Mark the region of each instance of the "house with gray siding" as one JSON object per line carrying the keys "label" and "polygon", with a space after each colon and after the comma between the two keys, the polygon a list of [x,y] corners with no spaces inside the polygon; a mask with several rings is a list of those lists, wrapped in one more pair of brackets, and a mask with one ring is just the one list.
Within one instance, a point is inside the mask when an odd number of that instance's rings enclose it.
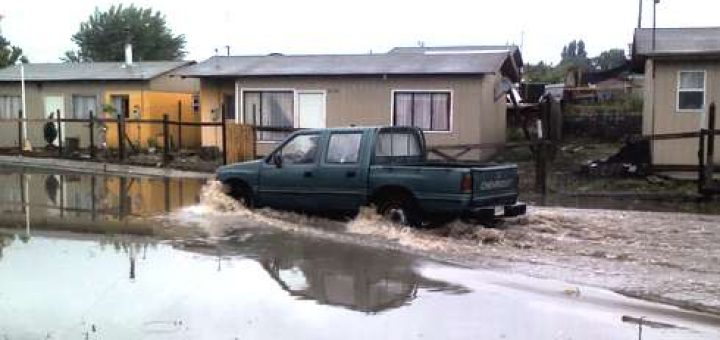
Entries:
{"label": "house with gray siding", "polygon": [[[429,146],[466,144],[503,143],[506,136],[506,92],[509,83],[519,82],[521,78],[522,57],[518,48],[513,46],[398,47],[384,54],[334,55],[288,55],[276,54],[260,56],[217,56],[200,63],[180,69],[174,74],[187,78],[200,79],[200,110],[203,121],[217,121],[224,119],[231,123],[248,124],[264,127],[293,128],[312,128],[391,125],[420,127],[425,131]],[[281,132],[259,132],[256,137],[258,154],[265,154],[287,135]],[[202,146],[220,146],[217,129],[205,128],[202,134]],[[466,155],[471,159],[484,159],[491,155],[492,151],[477,151]]]}

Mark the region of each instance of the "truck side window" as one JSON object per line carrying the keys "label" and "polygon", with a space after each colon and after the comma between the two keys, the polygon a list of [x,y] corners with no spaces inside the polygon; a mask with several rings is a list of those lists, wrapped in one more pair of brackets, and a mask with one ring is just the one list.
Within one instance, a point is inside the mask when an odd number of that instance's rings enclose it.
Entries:
{"label": "truck side window", "polygon": [[281,155],[283,163],[288,165],[297,164],[310,164],[314,163],[317,155],[320,137],[318,134],[305,134],[296,136],[290,141],[284,145],[282,149],[277,151]]}
{"label": "truck side window", "polygon": [[353,163],[358,163],[359,155],[362,137],[362,133],[333,133],[330,137],[326,161],[328,163],[342,164]]}

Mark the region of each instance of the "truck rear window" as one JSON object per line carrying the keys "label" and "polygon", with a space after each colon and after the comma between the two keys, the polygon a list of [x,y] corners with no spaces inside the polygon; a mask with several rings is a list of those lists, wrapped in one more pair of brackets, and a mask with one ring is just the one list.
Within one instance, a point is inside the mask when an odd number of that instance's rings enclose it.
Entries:
{"label": "truck rear window", "polygon": [[420,143],[417,136],[411,132],[381,132],[378,136],[375,148],[375,163],[383,164],[393,162],[416,162],[421,160],[423,156]]}

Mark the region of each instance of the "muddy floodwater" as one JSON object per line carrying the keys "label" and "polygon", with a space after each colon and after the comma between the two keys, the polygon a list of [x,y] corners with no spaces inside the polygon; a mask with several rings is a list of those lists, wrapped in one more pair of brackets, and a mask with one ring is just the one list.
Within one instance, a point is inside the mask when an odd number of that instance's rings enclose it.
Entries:
{"label": "muddy floodwater", "polygon": [[[720,339],[720,318],[689,302],[684,308],[628,297],[617,293],[627,280],[629,288],[646,288],[671,302],[683,301],[680,294],[667,297],[650,282],[641,286],[642,275],[633,277],[624,271],[654,257],[655,247],[648,242],[646,259],[632,254],[614,258],[621,250],[614,241],[595,235],[604,218],[615,226],[609,230],[621,237],[633,237],[633,231],[619,230],[618,214],[591,211],[592,224],[581,211],[544,208],[531,211],[536,216],[511,222],[494,230],[460,223],[433,231],[417,231],[386,224],[367,210],[354,219],[328,219],[267,210],[248,212],[221,194],[218,184],[201,180],[164,179],[56,174],[5,169],[0,174],[0,339],[495,339]],[[694,268],[665,267],[657,263],[646,263],[671,285],[678,272],[686,271],[697,282],[695,299],[712,307],[710,290],[717,284],[717,266],[704,262],[702,255],[696,255]],[[702,247],[700,238],[718,239],[706,225],[705,233],[685,241],[688,248]],[[663,233],[648,216],[653,233]],[[671,237],[663,237],[656,243],[673,244]],[[692,248],[678,254],[693,255]],[[704,217],[710,227],[715,220]],[[603,263],[621,263],[616,268]],[[551,248],[564,246],[562,253]]]}

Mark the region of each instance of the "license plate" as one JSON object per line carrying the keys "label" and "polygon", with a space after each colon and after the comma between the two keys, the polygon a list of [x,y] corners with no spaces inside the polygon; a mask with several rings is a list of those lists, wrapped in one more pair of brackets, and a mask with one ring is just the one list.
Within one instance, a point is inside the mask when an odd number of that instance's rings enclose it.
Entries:
{"label": "license plate", "polygon": [[504,206],[496,206],[494,209],[494,215],[496,216],[500,216],[504,215],[505,211]]}

